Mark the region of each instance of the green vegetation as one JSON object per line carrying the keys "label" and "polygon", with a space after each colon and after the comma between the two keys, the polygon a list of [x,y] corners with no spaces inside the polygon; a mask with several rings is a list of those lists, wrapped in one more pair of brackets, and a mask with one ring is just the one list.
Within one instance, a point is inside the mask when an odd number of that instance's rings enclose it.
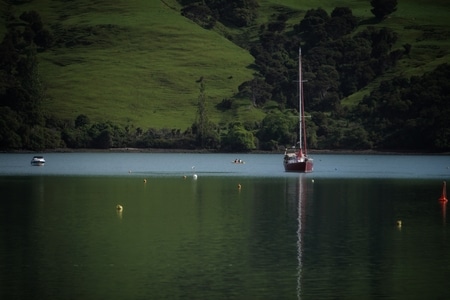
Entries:
{"label": "green vegetation", "polygon": [[[81,21],[71,17],[67,19],[72,32],[68,32],[75,45],[59,49],[42,55],[42,68],[46,70],[44,80],[49,83],[49,100],[44,104],[47,110],[55,111],[59,117],[72,119],[82,112],[94,120],[102,121],[109,120],[122,124],[130,123],[142,128],[176,128],[185,129],[190,126],[195,119],[197,94],[197,85],[195,81],[202,75],[208,84],[210,101],[216,103],[225,97],[231,97],[241,82],[251,76],[251,71],[247,68],[252,62],[251,56],[216,33],[200,28],[160,1],[122,1],[122,6],[103,1],[114,7],[120,15],[110,15],[106,9],[104,16],[93,9],[92,16],[82,13],[87,7],[79,2],[71,11],[80,14]],[[211,115],[211,120],[220,121],[220,113]],[[66,2],[61,2],[61,11],[67,13],[63,9]]]}
{"label": "green vegetation", "polygon": [[371,4],[373,8],[371,10],[372,13],[375,17],[377,19],[380,21],[386,18],[391,14],[397,10],[397,0],[371,0]]}
{"label": "green vegetation", "polygon": [[[379,94],[384,81],[408,83],[392,87],[385,92],[392,94],[410,95],[411,75],[417,80],[426,73],[430,91],[417,100],[432,103],[432,99],[440,99],[434,107],[441,107],[448,99],[448,95],[435,95],[437,89],[444,94],[446,83],[438,89],[430,76],[448,74],[441,65],[450,61],[450,25],[447,20],[449,5],[445,0],[375,1],[347,1],[339,8],[334,7],[335,1],[305,1],[283,0],[238,1],[239,5],[231,7],[230,1],[160,0],[95,1],[81,0],[76,2],[43,0],[2,0],[0,4],[1,13],[2,63],[0,94],[0,149],[74,147],[125,147],[204,148],[228,151],[248,151],[256,148],[273,150],[295,141],[296,78],[297,48],[302,45],[304,57],[306,107],[312,117],[308,122],[309,145],[315,148],[394,149],[413,149],[445,151],[450,148],[447,122],[438,123],[443,128],[433,141],[428,141],[425,149],[416,142],[392,143],[382,137],[414,133],[418,125],[417,105],[400,98],[409,107],[400,113],[408,113],[408,131],[395,131],[406,124],[402,121],[383,118],[385,124],[374,126],[383,105],[373,105],[374,93]],[[388,10],[375,16],[371,10],[381,3],[390,3]],[[432,119],[441,120],[446,109],[433,109]],[[371,105],[371,114],[361,107],[362,102]],[[437,128],[437,124],[427,124],[429,130]],[[18,56],[10,56],[14,46]],[[199,94],[198,78],[203,85]],[[397,132],[386,132],[386,127]],[[398,109],[395,104],[388,109]]]}

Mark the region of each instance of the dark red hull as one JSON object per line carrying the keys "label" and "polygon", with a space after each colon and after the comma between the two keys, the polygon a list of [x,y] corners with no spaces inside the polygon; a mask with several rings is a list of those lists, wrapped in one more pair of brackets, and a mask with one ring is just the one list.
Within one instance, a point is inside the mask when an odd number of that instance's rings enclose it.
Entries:
{"label": "dark red hull", "polygon": [[305,161],[301,162],[297,162],[285,163],[284,166],[286,172],[291,172],[308,173],[313,171],[313,161],[312,159],[308,159]]}

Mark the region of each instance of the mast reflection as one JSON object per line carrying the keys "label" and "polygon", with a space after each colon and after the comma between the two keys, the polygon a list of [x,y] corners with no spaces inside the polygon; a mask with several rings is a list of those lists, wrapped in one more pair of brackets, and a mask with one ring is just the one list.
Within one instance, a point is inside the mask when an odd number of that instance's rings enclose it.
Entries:
{"label": "mast reflection", "polygon": [[297,298],[301,300],[302,292],[302,280],[303,258],[303,240],[305,232],[306,220],[306,216],[307,198],[311,196],[313,191],[313,181],[305,174],[299,174],[298,178],[293,179],[293,181],[289,181],[288,191],[288,195],[292,202],[295,206],[297,221],[297,261],[298,265],[297,270]]}

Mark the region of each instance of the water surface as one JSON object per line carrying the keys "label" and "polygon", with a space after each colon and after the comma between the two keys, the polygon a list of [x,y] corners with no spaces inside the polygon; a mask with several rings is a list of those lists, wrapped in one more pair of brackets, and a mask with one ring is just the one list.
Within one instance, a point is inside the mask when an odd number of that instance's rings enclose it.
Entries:
{"label": "water surface", "polygon": [[[315,172],[310,174],[287,174],[282,169],[282,157],[278,155],[111,153],[44,153],[47,163],[42,167],[29,166],[32,154],[0,154],[0,188],[2,192],[0,214],[0,299],[366,299],[448,299],[450,294],[446,286],[450,273],[450,249],[446,206],[437,201],[441,193],[442,182],[450,177],[448,156],[315,155]],[[237,158],[243,159],[246,164],[237,165],[230,163]],[[115,209],[118,203],[125,207],[121,213]],[[397,226],[397,220],[402,220],[402,227]]]}
{"label": "water surface", "polygon": [[[127,175],[148,176],[173,176],[199,174],[210,176],[290,177],[296,177],[296,174],[285,173],[282,164],[283,154],[210,154],[174,153],[43,153],[47,163],[42,167],[30,167],[30,162],[33,155],[13,153],[15,154],[0,154],[0,175],[87,175],[94,176],[98,175],[107,176]],[[314,154],[314,173],[309,177],[320,178],[326,177],[365,178],[442,178],[450,175],[450,156],[436,155],[360,155],[338,154]],[[233,163],[235,159],[242,159],[245,164],[237,164]]]}

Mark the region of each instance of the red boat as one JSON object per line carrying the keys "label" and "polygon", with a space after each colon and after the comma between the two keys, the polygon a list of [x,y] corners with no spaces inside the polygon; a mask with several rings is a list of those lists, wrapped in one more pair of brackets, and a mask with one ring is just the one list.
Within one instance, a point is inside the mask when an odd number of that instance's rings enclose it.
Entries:
{"label": "red boat", "polygon": [[300,149],[296,148],[286,149],[284,159],[284,167],[286,172],[296,172],[307,173],[313,171],[313,159],[304,154],[301,148]]}
{"label": "red boat", "polygon": [[313,171],[313,159],[307,156],[307,152],[306,139],[305,118],[304,113],[303,90],[302,70],[301,57],[301,49],[299,48],[299,112],[299,138],[298,147],[294,146],[285,150],[283,163],[286,172],[299,172],[304,173]]}

